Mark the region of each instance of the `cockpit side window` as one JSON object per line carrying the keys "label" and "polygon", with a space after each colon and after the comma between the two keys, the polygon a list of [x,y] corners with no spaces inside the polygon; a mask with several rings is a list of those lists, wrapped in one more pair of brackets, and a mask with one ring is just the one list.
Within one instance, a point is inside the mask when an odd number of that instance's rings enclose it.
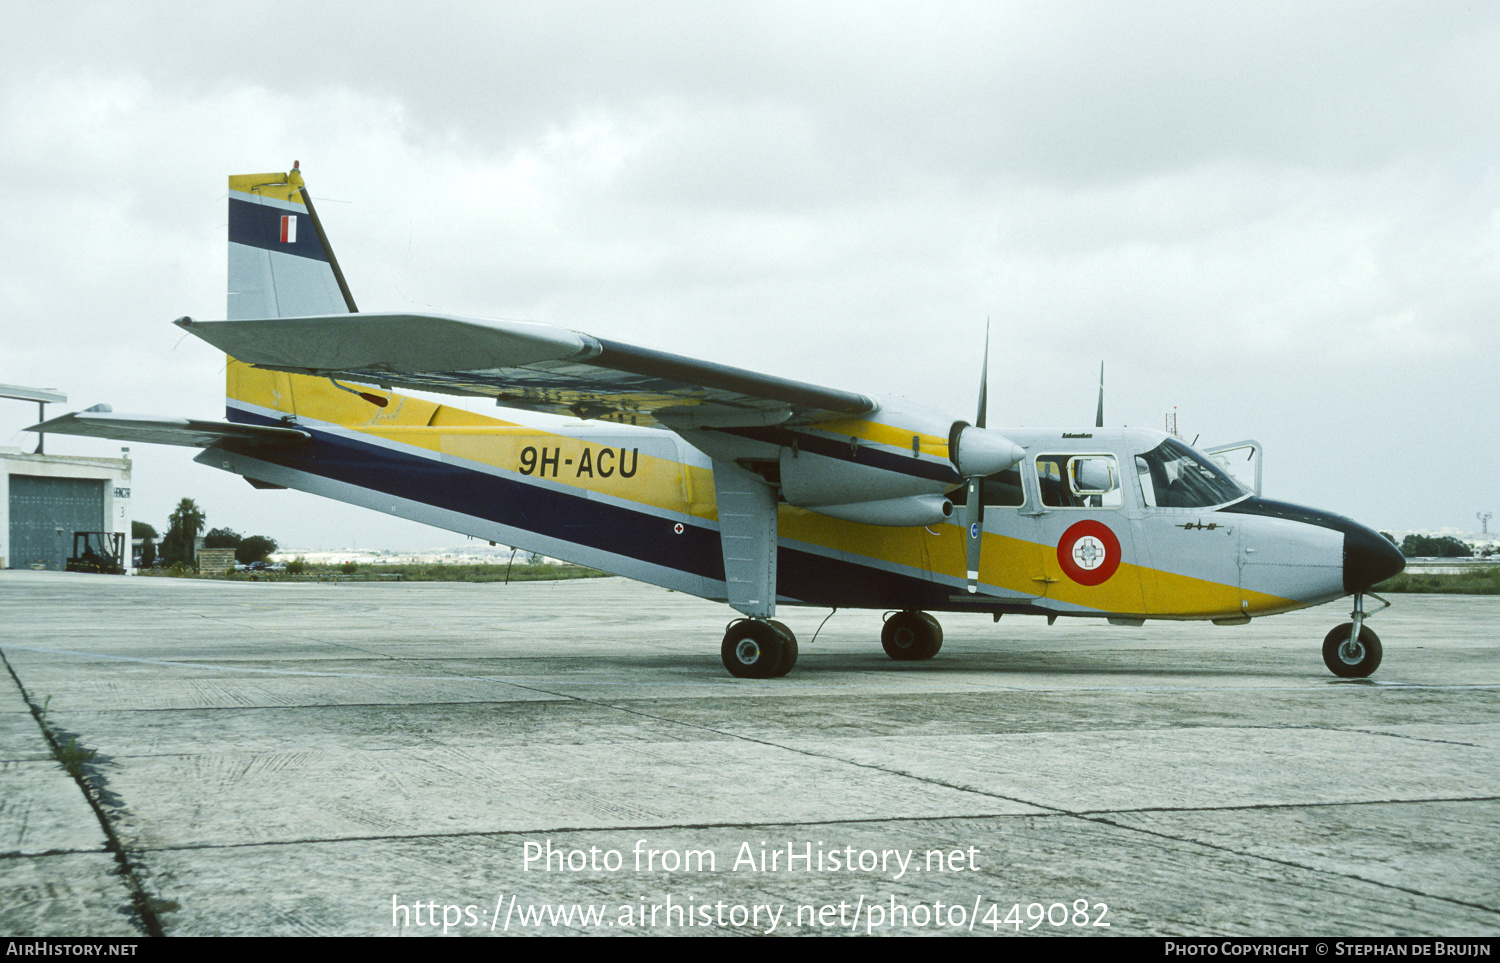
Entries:
{"label": "cockpit side window", "polygon": [[1248,494],[1236,481],[1218,466],[1175,439],[1169,438],[1156,448],[1135,458],[1137,474],[1144,504],[1148,507],[1179,508],[1206,508],[1224,504]]}
{"label": "cockpit side window", "polygon": [[982,488],[983,504],[990,506],[1013,507],[1023,506],[1025,500],[1021,479],[1020,467],[1017,466],[989,476],[984,479]]}
{"label": "cockpit side window", "polygon": [[1041,499],[1044,506],[1063,508],[1117,508],[1121,506],[1123,498],[1116,458],[1108,454],[1086,454],[1082,455],[1040,455],[1035,462]]}
{"label": "cockpit side window", "polygon": [[[982,503],[986,506],[1011,507],[1020,507],[1024,505],[1025,499],[1021,478],[1020,465],[985,477],[982,483]],[[948,496],[955,505],[967,505],[967,484],[953,490]]]}

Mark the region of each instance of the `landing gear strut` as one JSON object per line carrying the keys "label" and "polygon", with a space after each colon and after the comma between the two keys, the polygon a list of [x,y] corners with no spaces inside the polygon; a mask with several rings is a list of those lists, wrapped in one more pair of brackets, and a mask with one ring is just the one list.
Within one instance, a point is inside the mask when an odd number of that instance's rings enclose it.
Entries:
{"label": "landing gear strut", "polygon": [[731,675],[741,678],[771,678],[784,676],[791,671],[797,661],[798,647],[795,636],[787,626],[777,620],[741,619],[731,624],[725,635],[721,648],[721,659]]}
{"label": "landing gear strut", "polygon": [[943,639],[943,632],[937,620],[930,615],[918,611],[908,610],[893,614],[886,620],[882,632],[882,645],[889,657],[899,661],[912,661],[930,659],[939,652]]}
{"label": "landing gear strut", "polygon": [[1374,631],[1364,625],[1365,615],[1362,593],[1354,595],[1353,621],[1339,625],[1328,633],[1323,644],[1323,657],[1326,665],[1335,675],[1344,678],[1362,678],[1370,676],[1380,665],[1383,654],[1380,640]]}

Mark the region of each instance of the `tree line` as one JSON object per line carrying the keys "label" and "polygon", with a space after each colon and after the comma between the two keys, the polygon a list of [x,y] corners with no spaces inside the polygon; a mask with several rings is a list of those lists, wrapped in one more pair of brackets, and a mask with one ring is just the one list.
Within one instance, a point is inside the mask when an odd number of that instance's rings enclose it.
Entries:
{"label": "tree line", "polygon": [[[1473,557],[1479,554],[1487,556],[1492,553],[1488,550],[1478,554],[1470,544],[1451,536],[1427,536],[1415,534],[1407,534],[1397,546],[1404,557],[1411,558],[1460,558]],[[1395,544],[1395,538],[1388,533],[1381,532],[1384,536]]]}
{"label": "tree line", "polygon": [[132,538],[143,538],[139,566],[143,568],[153,568],[158,562],[167,567],[177,565],[192,567],[194,560],[194,544],[199,535],[203,536],[203,548],[234,548],[237,563],[246,564],[266,560],[279,546],[274,539],[261,535],[243,536],[229,528],[214,528],[203,535],[206,525],[206,513],[190,498],[183,498],[170,516],[166,535],[159,537],[156,528],[139,520],[132,523]]}

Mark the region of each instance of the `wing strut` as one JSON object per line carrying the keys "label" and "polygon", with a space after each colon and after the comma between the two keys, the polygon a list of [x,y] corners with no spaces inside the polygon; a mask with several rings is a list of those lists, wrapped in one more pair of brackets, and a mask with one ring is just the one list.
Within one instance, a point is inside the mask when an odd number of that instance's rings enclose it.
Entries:
{"label": "wing strut", "polygon": [[763,479],[731,462],[714,459],[713,476],[717,502],[728,603],[736,610],[751,618],[768,619],[775,615],[777,546],[777,505],[775,493]]}

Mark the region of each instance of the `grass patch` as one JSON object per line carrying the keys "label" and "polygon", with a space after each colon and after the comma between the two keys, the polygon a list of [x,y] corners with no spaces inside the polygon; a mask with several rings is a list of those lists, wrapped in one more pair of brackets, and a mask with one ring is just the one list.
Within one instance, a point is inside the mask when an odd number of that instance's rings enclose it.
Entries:
{"label": "grass patch", "polygon": [[431,581],[456,582],[515,582],[564,580],[607,577],[608,573],[577,565],[530,564],[519,562],[512,564],[388,564],[369,563],[317,564],[304,562],[298,571],[270,572],[236,572],[211,575],[183,574],[162,570],[140,571],[142,575],[217,579],[221,580],[306,582],[311,581]]}
{"label": "grass patch", "polygon": [[61,741],[62,732],[55,732],[49,727],[47,716],[52,696],[48,694],[37,712],[37,719],[53,747],[53,755],[70,775],[79,780],[84,778],[84,766],[95,758],[97,751],[80,745],[78,737],[73,735],[66,743]]}
{"label": "grass patch", "polygon": [[1476,594],[1486,595],[1500,594],[1500,565],[1486,565],[1473,571],[1466,571],[1456,574],[1432,574],[1415,571],[1404,572],[1377,585],[1373,591],[1378,594],[1389,593]]}
{"label": "grass patch", "polygon": [[[361,563],[350,572],[349,566],[317,565],[308,563],[300,577],[291,578],[304,580],[326,578],[337,574],[341,580],[379,580],[467,582],[542,581],[606,577],[607,573],[577,565],[517,564],[391,564]],[[243,578],[250,573],[236,573],[236,577]],[[255,573],[263,578],[268,573]],[[272,573],[274,578],[285,573]]]}
{"label": "grass patch", "polygon": [[66,744],[58,743],[54,755],[68,773],[76,779],[84,778],[83,767],[95,758],[97,751],[80,745],[77,737],[73,736]]}

